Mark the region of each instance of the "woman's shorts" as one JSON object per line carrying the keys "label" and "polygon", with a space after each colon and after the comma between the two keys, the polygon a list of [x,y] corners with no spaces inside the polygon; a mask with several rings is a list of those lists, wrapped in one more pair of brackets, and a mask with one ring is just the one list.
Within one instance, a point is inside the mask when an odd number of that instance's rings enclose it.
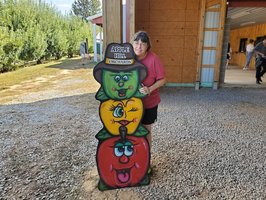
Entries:
{"label": "woman's shorts", "polygon": [[144,114],[142,120],[142,124],[146,125],[153,124],[157,119],[157,113],[158,105],[152,108],[146,109],[144,109]]}

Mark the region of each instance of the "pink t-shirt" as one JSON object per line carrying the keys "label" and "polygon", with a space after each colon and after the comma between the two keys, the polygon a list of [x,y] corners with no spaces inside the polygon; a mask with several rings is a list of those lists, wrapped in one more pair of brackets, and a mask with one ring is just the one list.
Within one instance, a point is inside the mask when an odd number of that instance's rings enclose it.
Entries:
{"label": "pink t-shirt", "polygon": [[[147,70],[147,76],[143,82],[141,83],[145,86],[149,87],[154,84],[157,80],[163,79],[165,76],[164,68],[162,63],[160,59],[156,54],[151,51],[149,51],[144,59],[140,60],[140,62],[146,66]],[[146,96],[142,99],[143,103],[145,109],[150,108],[152,108],[159,104],[161,100],[160,97],[158,88],[151,93],[151,94]]]}

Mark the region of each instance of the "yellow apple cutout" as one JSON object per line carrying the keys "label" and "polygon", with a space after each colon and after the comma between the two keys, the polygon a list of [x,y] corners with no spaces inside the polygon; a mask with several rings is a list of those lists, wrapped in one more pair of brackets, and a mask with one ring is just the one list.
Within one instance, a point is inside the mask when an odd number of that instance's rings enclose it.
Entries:
{"label": "yellow apple cutout", "polygon": [[139,125],[142,117],[143,111],[143,105],[141,99],[132,97],[134,98],[132,98],[123,100],[114,100],[112,99],[102,102],[100,106],[100,117],[105,127],[111,135],[120,135],[121,126],[122,127],[126,127],[127,133],[127,134],[131,135],[135,132]]}

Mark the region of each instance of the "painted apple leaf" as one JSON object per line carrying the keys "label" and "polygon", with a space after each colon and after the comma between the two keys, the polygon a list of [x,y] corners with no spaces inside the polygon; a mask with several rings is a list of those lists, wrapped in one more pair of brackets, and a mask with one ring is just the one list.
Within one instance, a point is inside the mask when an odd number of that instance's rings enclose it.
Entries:
{"label": "painted apple leaf", "polygon": [[98,183],[98,189],[101,191],[112,189],[109,187],[100,179]]}
{"label": "painted apple leaf", "polygon": [[145,176],[141,182],[139,184],[140,186],[149,185],[150,181],[150,176],[146,175]]}
{"label": "painted apple leaf", "polygon": [[102,129],[97,133],[95,137],[99,140],[101,141],[102,140],[108,139],[108,138],[112,137],[107,131],[104,127],[103,129]]}
{"label": "painted apple leaf", "polygon": [[149,133],[147,129],[142,125],[140,125],[134,135],[134,136],[139,137],[147,135]]}
{"label": "painted apple leaf", "polygon": [[110,98],[108,97],[107,96],[104,91],[102,87],[100,87],[100,88],[96,94],[95,98],[100,101],[104,101]]}

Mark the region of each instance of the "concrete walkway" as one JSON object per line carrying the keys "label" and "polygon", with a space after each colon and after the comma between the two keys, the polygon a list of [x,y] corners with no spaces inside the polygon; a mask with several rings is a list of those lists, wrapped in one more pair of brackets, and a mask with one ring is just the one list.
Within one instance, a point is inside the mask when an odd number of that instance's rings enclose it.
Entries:
{"label": "concrete walkway", "polygon": [[247,87],[254,88],[252,87],[259,88],[261,87],[266,88],[266,77],[262,78],[263,81],[261,85],[257,85],[256,83],[255,76],[255,69],[245,70],[239,69],[239,67],[231,65],[230,65],[226,71],[225,74],[225,79],[224,84],[221,85],[224,87]]}

